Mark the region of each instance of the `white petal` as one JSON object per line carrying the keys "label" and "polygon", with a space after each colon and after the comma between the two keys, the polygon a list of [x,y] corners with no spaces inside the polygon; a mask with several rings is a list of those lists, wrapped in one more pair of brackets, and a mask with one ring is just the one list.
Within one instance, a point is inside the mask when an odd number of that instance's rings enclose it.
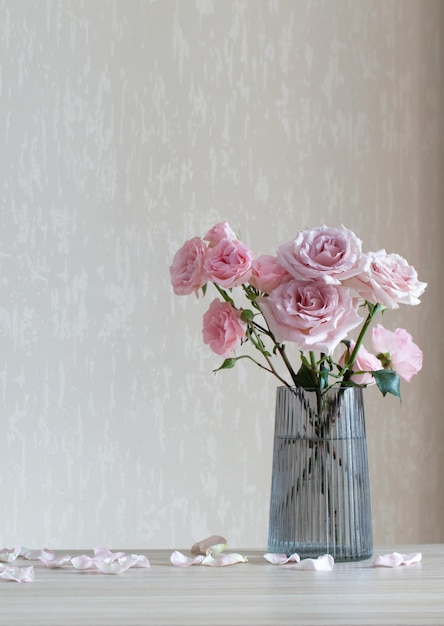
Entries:
{"label": "white petal", "polygon": [[408,565],[420,562],[422,558],[422,554],[420,553],[403,554],[396,552],[384,554],[377,557],[374,562],[374,566],[385,567],[396,567],[402,565]]}
{"label": "white petal", "polygon": [[315,559],[309,558],[301,560],[297,567],[297,568],[302,570],[323,571],[331,571],[334,566],[334,561],[333,557],[329,554],[325,554]]}
{"label": "white petal", "polygon": [[79,555],[71,559],[71,563],[75,569],[84,570],[95,567],[94,559],[89,556],[85,555]]}
{"label": "white petal", "polygon": [[201,564],[204,558],[203,555],[199,555],[193,558],[189,558],[182,553],[178,551],[174,551],[170,557],[170,561],[174,566],[183,567],[188,567],[192,565]]}
{"label": "white petal", "polygon": [[27,567],[2,567],[0,570],[0,578],[9,581],[13,581],[21,583],[24,582],[32,582],[34,579],[34,569],[32,565]]}
{"label": "white petal", "polygon": [[0,550],[0,562],[13,562],[19,555],[21,550],[21,546],[17,545],[10,549],[6,548]]}
{"label": "white petal", "polygon": [[240,563],[247,562],[248,558],[238,553],[221,554],[216,552],[207,554],[203,560],[202,565],[214,566],[219,567]]}
{"label": "white petal", "polygon": [[264,558],[273,564],[280,565],[291,563],[299,563],[300,559],[299,554],[295,553],[289,556],[285,554],[273,553],[264,553]]}

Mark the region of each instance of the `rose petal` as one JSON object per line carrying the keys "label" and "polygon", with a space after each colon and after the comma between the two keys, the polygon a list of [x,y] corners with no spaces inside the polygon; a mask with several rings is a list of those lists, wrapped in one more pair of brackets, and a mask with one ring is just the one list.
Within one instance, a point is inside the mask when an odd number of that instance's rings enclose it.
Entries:
{"label": "rose petal", "polygon": [[249,561],[246,557],[238,553],[221,554],[217,552],[213,553],[209,552],[204,558],[202,562],[202,565],[214,566],[219,567],[241,563]]}
{"label": "rose petal", "polygon": [[49,550],[45,548],[44,550],[39,549],[35,550],[29,549],[25,547],[21,547],[20,551],[19,556],[28,560],[39,560],[40,557],[43,551],[49,552]]}
{"label": "rose petal", "polygon": [[40,560],[46,567],[51,568],[56,568],[61,567],[65,565],[71,561],[71,555],[64,555],[57,558],[54,553],[48,550],[42,550],[41,554],[38,560]]}
{"label": "rose petal", "polygon": [[85,555],[81,555],[74,557],[71,559],[71,563],[75,569],[84,570],[95,567],[94,559],[89,556]]}
{"label": "rose petal", "polygon": [[96,566],[102,573],[109,574],[117,575],[122,573],[131,567],[131,561],[125,561],[122,559],[114,559],[111,557],[107,558],[95,558],[94,562]]}
{"label": "rose petal", "polygon": [[94,556],[100,558],[110,558],[114,560],[118,559],[126,555],[123,551],[118,552],[112,552],[108,549],[103,547],[95,547],[93,551],[94,552]]}
{"label": "rose petal", "polygon": [[15,545],[12,549],[5,548],[0,551],[0,562],[12,562],[16,560],[16,559],[19,555],[21,550],[21,546],[19,545]]}
{"label": "rose petal", "polygon": [[422,561],[422,554],[420,553],[403,554],[396,552],[384,554],[377,557],[374,562],[374,566],[379,567],[395,567],[403,565],[408,565]]}
{"label": "rose petal", "polygon": [[128,567],[149,568],[150,566],[149,562],[146,556],[142,555],[130,554],[132,555],[126,555],[118,559],[120,564],[128,565]]}
{"label": "rose petal", "polygon": [[333,570],[334,565],[334,561],[333,557],[329,554],[325,554],[315,559],[311,558],[304,559],[300,561],[297,565],[297,569],[305,570],[318,571],[329,571]]}
{"label": "rose petal", "polygon": [[213,535],[201,541],[194,544],[191,549],[191,554],[199,554],[206,555],[208,549],[211,549],[212,551],[221,552],[226,548],[227,544],[227,540],[221,536]]}
{"label": "rose petal", "polygon": [[32,582],[34,579],[34,570],[33,566],[23,567],[6,567],[2,566],[0,570],[0,578],[4,580],[17,582],[21,583],[25,582]]}
{"label": "rose petal", "polygon": [[285,554],[271,553],[264,554],[264,558],[273,564],[280,565],[291,563],[299,563],[300,559],[299,555],[295,553],[289,556]]}
{"label": "rose petal", "polygon": [[174,566],[181,567],[188,567],[194,565],[201,564],[204,558],[204,555],[198,555],[193,558],[189,558],[182,553],[178,551],[174,551],[170,557],[170,561]]}

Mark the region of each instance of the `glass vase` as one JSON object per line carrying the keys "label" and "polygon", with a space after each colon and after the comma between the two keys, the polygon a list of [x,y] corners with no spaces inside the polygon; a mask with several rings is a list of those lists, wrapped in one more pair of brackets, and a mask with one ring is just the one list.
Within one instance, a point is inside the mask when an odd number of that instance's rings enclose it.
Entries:
{"label": "glass vase", "polygon": [[354,387],[332,388],[322,394],[318,391],[280,386],[277,390],[268,543],[268,552],[292,554],[297,552],[301,558],[314,558],[329,552],[336,561],[354,561],[370,558],[373,548],[370,493],[363,397],[362,389]]}

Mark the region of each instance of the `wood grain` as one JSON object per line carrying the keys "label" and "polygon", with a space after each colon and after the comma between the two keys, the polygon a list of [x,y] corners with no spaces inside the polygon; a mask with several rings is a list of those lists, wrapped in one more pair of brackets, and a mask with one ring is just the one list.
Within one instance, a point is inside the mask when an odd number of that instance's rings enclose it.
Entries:
{"label": "wood grain", "polygon": [[444,549],[442,545],[396,546],[398,552],[422,551],[423,559],[420,564],[390,569],[371,567],[375,556],[395,549],[379,547],[371,560],[354,563],[337,563],[332,572],[297,571],[289,567],[272,565],[263,559],[263,551],[247,551],[248,563],[222,568],[195,566],[185,569],[173,567],[169,562],[170,550],[145,551],[151,563],[150,569],[131,569],[119,576],[111,576],[91,571],[80,572],[70,567],[52,571],[39,564],[35,565],[35,582],[27,584],[0,583],[0,624],[11,626],[102,626],[171,625],[270,625],[303,624],[336,626],[365,625],[442,625],[444,621],[444,598],[443,589]]}

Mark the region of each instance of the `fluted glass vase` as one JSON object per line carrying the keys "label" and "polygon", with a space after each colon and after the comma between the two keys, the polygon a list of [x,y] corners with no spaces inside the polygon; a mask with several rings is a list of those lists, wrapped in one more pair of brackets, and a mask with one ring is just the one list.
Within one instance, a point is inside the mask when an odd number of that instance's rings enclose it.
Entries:
{"label": "fluted glass vase", "polygon": [[268,552],[289,554],[297,553],[303,558],[316,557],[329,552],[337,561],[354,561],[369,558],[373,551],[370,495],[364,410],[362,389],[354,387],[333,388],[322,394],[317,391],[297,388],[279,387],[277,391],[269,525]]}

